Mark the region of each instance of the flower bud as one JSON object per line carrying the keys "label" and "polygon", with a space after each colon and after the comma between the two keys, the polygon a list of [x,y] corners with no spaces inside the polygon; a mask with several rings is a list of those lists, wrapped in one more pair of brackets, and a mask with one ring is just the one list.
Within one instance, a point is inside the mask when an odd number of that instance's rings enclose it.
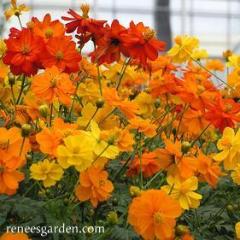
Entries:
{"label": "flower bud", "polygon": [[189,232],[189,230],[187,226],[185,225],[180,224],[176,226],[176,234],[181,236]]}
{"label": "flower bud", "polygon": [[96,107],[98,108],[102,108],[104,105],[104,100],[101,98],[99,98],[96,102]]}
{"label": "flower bud", "polygon": [[49,115],[49,109],[48,105],[44,104],[45,105],[41,105],[39,108],[40,115],[45,118]]}
{"label": "flower bud", "polygon": [[31,132],[32,128],[33,127],[29,124],[23,124],[22,127],[22,136],[25,137],[29,136]]}
{"label": "flower bud", "polygon": [[182,153],[186,154],[191,148],[192,146],[190,145],[192,144],[187,141],[183,141],[181,147],[181,149]]}
{"label": "flower bud", "polygon": [[107,216],[107,219],[108,223],[113,224],[118,224],[119,221],[117,213],[114,211],[110,211]]}
{"label": "flower bud", "polygon": [[161,106],[161,102],[160,99],[157,99],[154,103],[155,107],[158,108]]}
{"label": "flower bud", "polygon": [[130,190],[130,195],[133,197],[139,196],[141,193],[141,189],[139,187],[135,186],[130,186],[129,192]]}
{"label": "flower bud", "polygon": [[8,80],[10,85],[13,86],[15,83],[15,77],[11,72],[9,73],[8,74]]}

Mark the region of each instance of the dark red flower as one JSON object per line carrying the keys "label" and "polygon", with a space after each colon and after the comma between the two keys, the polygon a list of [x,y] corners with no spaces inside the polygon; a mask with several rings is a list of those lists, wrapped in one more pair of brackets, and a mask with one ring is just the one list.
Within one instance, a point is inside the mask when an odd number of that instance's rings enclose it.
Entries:
{"label": "dark red flower", "polygon": [[96,41],[96,45],[97,47],[95,51],[91,54],[92,60],[94,62],[96,61],[98,64],[107,63],[109,64],[115,61],[119,61],[121,54],[123,50],[123,45],[122,47],[123,40],[121,36],[125,31],[126,33],[126,28],[119,24],[118,20],[114,20],[111,25],[111,27],[106,25],[105,29],[103,37],[102,37]]}
{"label": "dark red flower", "polygon": [[39,59],[41,54],[43,54],[43,50],[44,46],[43,40],[39,37],[35,36],[29,29],[24,29],[20,31],[15,29],[12,29],[9,39],[5,40],[7,47],[7,51],[3,59],[4,63],[10,66],[12,73],[18,75],[23,74],[29,76],[36,74],[40,65]]}

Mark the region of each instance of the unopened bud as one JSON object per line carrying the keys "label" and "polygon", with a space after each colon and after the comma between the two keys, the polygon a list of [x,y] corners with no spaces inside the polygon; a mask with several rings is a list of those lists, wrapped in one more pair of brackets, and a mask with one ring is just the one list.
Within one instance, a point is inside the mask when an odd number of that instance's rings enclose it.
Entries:
{"label": "unopened bud", "polygon": [[192,146],[190,145],[192,144],[187,141],[183,141],[181,147],[182,154],[183,152],[184,154],[188,152]]}
{"label": "unopened bud", "polygon": [[99,98],[96,102],[96,107],[98,108],[102,108],[104,105],[104,100],[101,98]]}
{"label": "unopened bud", "polygon": [[32,128],[33,127],[29,124],[23,124],[22,127],[22,136],[25,137],[29,136],[31,132]]}
{"label": "unopened bud", "polygon": [[41,105],[39,108],[40,115],[45,118],[49,115],[49,109],[48,105],[44,104],[45,105]]}
{"label": "unopened bud", "polygon": [[118,224],[118,220],[119,221],[117,213],[114,211],[110,211],[107,216],[107,219],[108,223],[113,224]]}
{"label": "unopened bud", "polygon": [[130,190],[130,195],[133,197],[139,196],[141,193],[141,189],[139,187],[135,186],[130,186],[129,192]]}
{"label": "unopened bud", "polygon": [[8,74],[8,80],[10,85],[13,86],[15,83],[15,77],[11,72],[9,73]]}

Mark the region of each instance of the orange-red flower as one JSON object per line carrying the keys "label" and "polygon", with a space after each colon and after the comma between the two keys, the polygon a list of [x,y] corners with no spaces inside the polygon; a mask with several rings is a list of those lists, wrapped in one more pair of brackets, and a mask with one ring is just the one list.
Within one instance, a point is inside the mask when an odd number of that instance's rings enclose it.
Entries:
{"label": "orange-red flower", "polygon": [[127,32],[127,33],[121,35],[124,39],[124,41],[123,45],[127,52],[127,53],[131,58],[139,60],[141,64],[146,64],[147,60],[147,59],[152,60],[153,60],[157,59],[159,51],[163,51],[165,47],[165,43],[156,39],[155,37],[155,33],[151,28],[147,27],[141,22],[137,24],[136,24],[132,21]]}
{"label": "orange-red flower", "polygon": [[92,57],[92,61],[95,62],[95,61],[99,64],[105,63],[109,63],[109,64],[115,61],[119,61],[122,51],[123,46],[122,45],[123,39],[121,36],[126,30],[127,29],[120,24],[119,24],[118,20],[114,20],[112,23],[111,27],[108,26],[104,28],[104,34],[101,38],[96,41],[97,48],[96,49],[91,55]]}
{"label": "orange-red flower", "polygon": [[44,67],[47,68],[54,66],[57,66],[60,70],[69,73],[76,72],[80,69],[79,62],[81,61],[81,57],[80,53],[77,52],[75,42],[73,42],[70,36],[61,36],[59,37],[54,37],[50,39],[47,43],[45,52],[42,56],[41,60]]}
{"label": "orange-red flower", "polygon": [[32,18],[32,22],[34,23],[32,28],[33,32],[36,36],[42,37],[45,41],[48,41],[49,38],[63,36],[65,32],[65,30],[64,26],[60,21],[56,20],[52,21],[51,16],[50,14],[46,14],[43,19],[43,21],[39,21],[39,19],[35,17]]}
{"label": "orange-red flower", "polygon": [[231,99],[224,99],[219,95],[215,102],[211,102],[207,104],[207,111],[205,115],[205,118],[213,124],[214,126],[222,131],[225,129],[223,128],[229,127],[233,128],[235,123],[240,121],[240,113],[239,115],[240,109],[240,104],[235,102]]}
{"label": "orange-red flower", "polygon": [[174,236],[174,229],[176,222],[176,218],[180,216],[182,211],[180,206],[178,202],[173,199],[162,190],[152,190],[152,189],[141,193],[141,195],[133,199],[133,200],[129,207],[128,216],[128,222],[133,226],[134,230],[146,240],[153,240],[157,239],[166,240],[172,239]]}
{"label": "orange-red flower", "polygon": [[113,186],[112,182],[108,180],[108,173],[100,168],[98,167],[92,166],[85,171],[80,173],[80,183],[77,188],[76,191],[76,195],[80,201],[85,201],[90,200],[90,201],[94,207],[97,207],[98,203],[104,201],[106,201],[111,195],[112,190],[113,192]]}
{"label": "orange-red flower", "polygon": [[33,93],[39,98],[48,102],[49,103],[53,103],[53,102],[56,98],[62,103],[68,106],[71,102],[71,96],[74,92],[75,89],[73,84],[68,74],[60,72],[58,68],[54,66],[46,69],[45,72],[39,74],[35,76],[34,76],[31,88],[32,88]]}
{"label": "orange-red flower", "polygon": [[42,39],[34,34],[28,29],[24,29],[20,31],[15,29],[11,33],[9,37],[5,42],[7,46],[7,50],[3,60],[4,63],[10,66],[12,73],[17,74],[15,75],[25,74],[26,76],[30,76],[37,73],[40,65],[40,60],[39,62],[40,57],[43,53],[44,44]]}
{"label": "orange-red flower", "polygon": [[132,162],[127,173],[129,177],[130,176],[134,176],[139,174],[142,169],[143,176],[147,178],[152,176],[156,173],[161,169],[159,160],[156,154],[156,152],[146,152],[144,153],[143,153],[140,161],[140,157],[135,157],[135,158]]}

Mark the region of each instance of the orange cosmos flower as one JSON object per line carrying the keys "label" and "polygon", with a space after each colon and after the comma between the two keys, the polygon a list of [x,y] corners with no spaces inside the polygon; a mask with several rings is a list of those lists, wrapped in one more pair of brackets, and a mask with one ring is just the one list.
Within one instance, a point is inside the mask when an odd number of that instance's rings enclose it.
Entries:
{"label": "orange cosmos flower", "polygon": [[208,182],[209,185],[213,187],[216,187],[219,177],[222,175],[221,170],[221,169],[218,164],[213,162],[212,159],[207,156],[200,150],[199,149],[197,158],[198,160],[198,167],[197,169],[200,174],[201,178],[205,181]]}
{"label": "orange cosmos flower", "polygon": [[29,29],[24,29],[20,31],[15,29],[11,32],[9,39],[5,40],[7,46],[7,50],[5,55],[3,58],[3,62],[9,66],[10,64],[11,72],[16,75],[25,74],[26,76],[30,76],[36,74],[40,65],[40,55],[42,55],[44,46],[43,40],[39,37],[34,35]]}
{"label": "orange cosmos flower", "polygon": [[129,28],[126,33],[122,34],[122,39],[123,37],[124,41],[123,45],[127,52],[127,53],[131,58],[139,60],[141,64],[146,64],[147,60],[148,59],[153,61],[153,60],[157,59],[159,51],[163,51],[165,47],[165,43],[156,39],[155,37],[155,33],[151,28],[147,27],[141,22],[137,24],[136,24],[132,21],[130,24]]}
{"label": "orange cosmos flower", "polygon": [[30,240],[26,234],[22,233],[14,233],[6,232],[8,233],[3,233],[5,234],[1,235],[0,240]]}
{"label": "orange cosmos flower", "polygon": [[41,60],[43,65],[45,68],[49,68],[53,66],[57,66],[60,70],[68,73],[77,72],[79,69],[79,62],[81,61],[81,57],[80,53],[77,52],[75,42],[73,42],[71,37],[69,36],[61,36],[59,37],[52,37],[48,42],[46,46],[46,51],[42,56]]}
{"label": "orange cosmos flower", "polygon": [[11,195],[15,194],[20,182],[24,179],[24,174],[18,171],[17,168],[21,166],[22,166],[22,161],[20,157],[13,156],[9,155],[6,151],[2,150],[0,150],[0,194],[4,194]]}
{"label": "orange cosmos flower", "polygon": [[164,138],[165,147],[162,149],[160,148],[155,150],[158,157],[159,157],[159,161],[161,166],[161,169],[167,170],[172,172],[172,171],[176,174],[180,175],[181,177],[185,179],[190,177],[193,176],[197,168],[197,161],[194,157],[186,155],[183,155],[182,151],[181,150],[181,143],[177,139],[174,143],[171,139]]}
{"label": "orange cosmos flower", "polygon": [[[25,156],[29,150],[30,148],[29,142],[28,139],[25,139],[24,145],[22,147],[23,140],[23,138],[21,134],[21,129],[20,129],[16,127],[13,127],[9,129],[4,128],[0,128],[0,150],[4,150],[2,151],[6,152],[6,156],[4,158],[8,159],[12,157],[19,158],[20,152],[21,151],[21,166],[24,165],[25,160]],[[13,166],[16,164],[14,161]],[[22,152],[21,149],[21,147],[22,148]]]}
{"label": "orange cosmos flower", "polygon": [[108,180],[108,173],[100,168],[98,167],[92,166],[85,171],[80,173],[80,183],[77,188],[76,190],[76,194],[77,198],[81,201],[85,201],[90,200],[90,201],[94,207],[97,207],[98,203],[104,201],[105,201],[110,197],[112,190],[113,192],[113,187],[112,182]]}
{"label": "orange cosmos flower", "polygon": [[51,15],[50,14],[46,14],[42,22],[37,19],[39,18],[34,17],[32,18],[33,26],[32,30],[35,35],[39,36],[45,40],[45,43],[49,39],[53,37],[59,37],[64,35],[65,31],[64,25],[59,21],[57,20],[52,21],[51,19]]}
{"label": "orange cosmos flower", "polygon": [[206,128],[209,123],[204,117],[204,113],[202,111],[189,108],[183,115],[182,120],[180,127],[182,133],[186,133],[186,135],[190,137],[199,136],[204,129]]}
{"label": "orange cosmos flower", "polygon": [[212,60],[208,60],[206,64],[206,68],[209,70],[218,71],[224,71],[224,64],[222,63],[223,62],[217,59],[210,59]]}
{"label": "orange cosmos flower", "polygon": [[49,103],[53,103],[53,102],[56,98],[62,103],[68,106],[71,102],[71,97],[70,97],[74,92],[74,88],[73,83],[72,83],[68,74],[60,72],[58,68],[54,66],[46,69],[44,73],[41,73],[35,76],[34,76],[31,88],[33,92],[37,97],[46,101]]}
{"label": "orange cosmos flower", "polygon": [[62,139],[68,136],[68,135],[75,134],[78,132],[77,127],[78,129],[78,124],[72,124],[66,123],[60,118],[56,118],[53,123],[53,124],[52,128],[45,128],[35,136],[38,143],[40,146],[40,150],[44,153],[46,153],[50,155],[55,156],[57,155],[57,147],[62,143]]}
{"label": "orange cosmos flower", "polygon": [[136,116],[134,115],[138,112],[137,105],[136,103],[126,100],[121,100],[119,96],[118,95],[117,90],[114,88],[105,88],[103,94],[104,97],[107,103],[111,106],[113,106],[118,108],[125,114],[127,118],[132,118]]}
{"label": "orange cosmos flower", "polygon": [[128,216],[128,222],[133,226],[134,230],[146,240],[153,240],[157,239],[166,240],[170,239],[174,237],[174,229],[176,222],[176,218],[180,216],[182,212],[181,208],[178,202],[173,199],[162,190],[152,190],[152,189],[141,193],[141,195],[133,199],[133,200],[129,207]]}
{"label": "orange cosmos flower", "polygon": [[147,153],[147,152],[142,154],[141,159],[141,161],[139,157],[135,157],[135,158],[132,162],[127,173],[129,177],[130,176],[134,176],[139,174],[140,173],[140,169],[142,168],[142,172],[144,177],[147,178],[152,176],[156,173],[161,169],[158,157],[157,158],[156,152],[151,152]]}
{"label": "orange cosmos flower", "polygon": [[157,125],[153,124],[149,119],[143,119],[139,117],[136,117],[129,120],[130,125],[127,127],[130,129],[134,129],[139,130],[137,131],[143,133],[148,137],[152,137],[156,135],[156,133]]}

